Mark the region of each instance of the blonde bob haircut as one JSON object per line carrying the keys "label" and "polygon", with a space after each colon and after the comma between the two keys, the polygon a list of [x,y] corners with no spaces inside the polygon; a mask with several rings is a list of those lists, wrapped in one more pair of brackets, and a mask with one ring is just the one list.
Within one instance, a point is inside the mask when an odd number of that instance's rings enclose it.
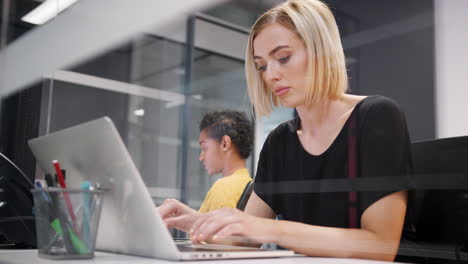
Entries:
{"label": "blonde bob haircut", "polygon": [[270,114],[274,106],[280,106],[280,101],[266,86],[261,78],[261,74],[255,67],[253,43],[256,37],[267,24],[277,23],[295,32],[303,42],[306,48],[309,74],[305,76],[307,85],[305,102],[308,106],[319,103],[328,98],[339,98],[347,91],[348,81],[344,54],[336,22],[329,8],[323,3],[318,0],[290,0],[271,9],[258,18],[251,30],[246,51],[245,69],[249,96],[258,117]]}

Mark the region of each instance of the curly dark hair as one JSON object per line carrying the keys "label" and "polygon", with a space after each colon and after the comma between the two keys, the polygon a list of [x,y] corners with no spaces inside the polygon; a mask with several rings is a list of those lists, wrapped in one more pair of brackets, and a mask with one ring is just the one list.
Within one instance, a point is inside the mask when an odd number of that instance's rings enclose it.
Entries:
{"label": "curly dark hair", "polygon": [[220,143],[223,136],[226,135],[230,137],[233,144],[234,144],[235,148],[242,159],[247,159],[252,151],[253,145],[253,127],[252,123],[244,112],[229,110],[225,110],[221,111],[215,111],[207,113],[204,115],[200,123],[200,131],[206,129],[208,137],[216,140]]}

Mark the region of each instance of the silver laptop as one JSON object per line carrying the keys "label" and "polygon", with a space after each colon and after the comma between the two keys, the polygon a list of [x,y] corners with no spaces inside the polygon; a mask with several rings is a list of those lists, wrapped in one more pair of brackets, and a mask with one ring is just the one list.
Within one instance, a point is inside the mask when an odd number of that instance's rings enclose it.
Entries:
{"label": "silver laptop", "polygon": [[188,243],[175,243],[164,224],[142,179],[112,121],[107,116],[99,119],[53,133],[29,141],[29,145],[39,164],[45,173],[54,174],[53,160],[58,160],[62,168],[66,170],[67,187],[79,187],[81,182],[88,181],[100,184],[103,188],[108,190],[105,196],[97,238],[96,246],[97,250],[163,259],[180,260],[277,257],[294,255],[293,251],[279,250],[266,250],[254,248],[214,245],[192,245]]}

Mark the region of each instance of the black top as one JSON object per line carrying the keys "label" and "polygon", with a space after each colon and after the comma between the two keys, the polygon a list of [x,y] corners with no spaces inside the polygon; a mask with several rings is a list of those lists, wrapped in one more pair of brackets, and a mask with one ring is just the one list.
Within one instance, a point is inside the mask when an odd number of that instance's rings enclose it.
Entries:
{"label": "black top", "polygon": [[[404,115],[394,100],[381,96],[369,96],[357,104],[339,134],[329,148],[323,154],[316,156],[308,153],[302,146],[297,134],[297,130],[300,125],[300,119],[298,118],[281,124],[270,133],[263,146],[259,160],[254,189],[257,195],[286,220],[296,221],[308,224],[335,227],[348,227],[349,190],[348,167],[348,132],[351,118],[355,118],[356,130],[356,139],[357,177],[361,180],[368,177],[371,182],[366,191],[360,191],[358,195],[358,219],[367,208],[381,198],[395,191],[388,187],[385,180],[392,179],[396,176],[403,176],[411,174],[411,165],[410,144]],[[384,181],[376,184],[376,179]]]}

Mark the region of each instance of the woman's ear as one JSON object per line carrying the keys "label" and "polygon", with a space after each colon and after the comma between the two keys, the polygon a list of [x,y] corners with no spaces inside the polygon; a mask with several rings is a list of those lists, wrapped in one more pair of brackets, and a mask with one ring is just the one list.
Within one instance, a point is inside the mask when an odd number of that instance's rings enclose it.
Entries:
{"label": "woman's ear", "polygon": [[223,151],[227,151],[231,149],[232,147],[232,142],[230,137],[226,135],[224,135],[221,140],[222,148],[223,146]]}

